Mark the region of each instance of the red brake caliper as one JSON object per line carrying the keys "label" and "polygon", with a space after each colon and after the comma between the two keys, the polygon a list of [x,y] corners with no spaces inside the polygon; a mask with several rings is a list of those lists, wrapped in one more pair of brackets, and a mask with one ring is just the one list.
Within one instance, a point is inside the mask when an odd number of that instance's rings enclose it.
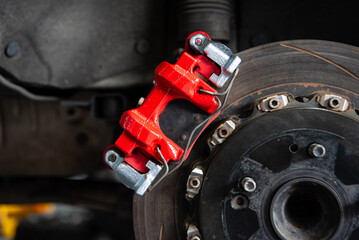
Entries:
{"label": "red brake caliper", "polygon": [[[111,168],[116,171],[121,182],[130,188],[135,190],[137,194],[143,195],[165,165],[166,170],[161,179],[168,173],[168,161],[178,161],[182,163],[187,157],[194,142],[191,138],[187,141],[192,144],[183,149],[162,133],[159,124],[159,117],[170,101],[177,99],[186,99],[209,114],[208,121],[202,124],[201,132],[219,115],[221,104],[217,97],[218,92],[207,83],[204,78],[209,80],[217,87],[222,87],[233,75],[240,63],[240,58],[232,54],[231,50],[223,44],[212,41],[205,32],[195,32],[188,37],[184,51],[175,65],[163,62],[155,69],[155,86],[140,106],[124,113],[121,118],[120,123],[124,131],[114,144],[107,149],[104,155],[104,161]],[[156,163],[150,159],[156,159],[163,164]]]}

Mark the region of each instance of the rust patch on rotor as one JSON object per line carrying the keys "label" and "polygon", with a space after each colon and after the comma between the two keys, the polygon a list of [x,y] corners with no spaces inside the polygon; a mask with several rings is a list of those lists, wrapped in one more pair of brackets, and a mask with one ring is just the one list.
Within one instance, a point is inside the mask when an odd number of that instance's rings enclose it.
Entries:
{"label": "rust patch on rotor", "polygon": [[[266,91],[272,89],[279,88],[287,86],[300,86],[306,88],[312,87],[313,88],[327,88],[324,90],[319,90],[314,92],[322,93],[331,92],[335,89],[336,89],[343,92],[347,94],[350,94],[354,96],[359,97],[359,94],[349,90],[335,86],[323,84],[315,83],[310,83],[304,82],[302,83],[290,83],[280,84],[273,86],[264,88],[254,92],[248,94],[240,98],[229,104],[225,107],[223,111],[224,111],[231,107],[238,105],[244,99],[251,96],[259,96],[263,94],[263,91]],[[279,91],[283,93],[283,90]]]}

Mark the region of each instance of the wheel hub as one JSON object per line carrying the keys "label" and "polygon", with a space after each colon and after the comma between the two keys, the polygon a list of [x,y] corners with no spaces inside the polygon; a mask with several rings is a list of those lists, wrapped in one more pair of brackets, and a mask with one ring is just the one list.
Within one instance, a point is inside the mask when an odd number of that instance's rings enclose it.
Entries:
{"label": "wheel hub", "polygon": [[[351,236],[352,232],[357,227],[351,224],[356,217],[348,213],[347,209],[350,205],[350,212],[359,210],[355,203],[359,200],[355,194],[359,189],[358,181],[359,171],[353,175],[353,171],[359,170],[356,164],[358,164],[359,154],[354,145],[359,139],[356,133],[359,129],[357,116],[335,112],[313,107],[314,98],[307,103],[291,103],[288,108],[268,114],[254,114],[245,121],[239,118],[237,122],[245,122],[243,126],[239,124],[240,129],[223,143],[214,154],[206,175],[198,201],[199,218],[200,226],[204,239],[296,239],[304,240],[321,239],[336,239],[343,236]],[[244,179],[252,178],[257,188],[253,191],[249,191],[243,183]]]}
{"label": "wheel hub", "polygon": [[270,208],[270,214],[271,224],[277,235],[282,239],[327,239],[333,236],[339,228],[343,211],[343,207],[340,200],[337,196],[336,192],[329,186],[320,180],[312,178],[297,178],[289,181],[280,187],[274,196]]}

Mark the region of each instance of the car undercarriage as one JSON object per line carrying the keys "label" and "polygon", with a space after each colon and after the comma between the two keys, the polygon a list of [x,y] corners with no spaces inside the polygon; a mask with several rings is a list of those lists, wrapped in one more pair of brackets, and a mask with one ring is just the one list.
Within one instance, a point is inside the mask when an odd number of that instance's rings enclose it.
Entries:
{"label": "car undercarriage", "polygon": [[359,239],[359,149],[356,145],[359,141],[359,60],[358,7],[356,1],[283,1],[181,0],[175,1],[153,0],[116,1],[112,0],[46,1],[42,0],[20,1],[0,0],[0,150],[0,219],[2,239],[120,239],[155,240],[180,239],[197,240],[220,239],[322,239]]}

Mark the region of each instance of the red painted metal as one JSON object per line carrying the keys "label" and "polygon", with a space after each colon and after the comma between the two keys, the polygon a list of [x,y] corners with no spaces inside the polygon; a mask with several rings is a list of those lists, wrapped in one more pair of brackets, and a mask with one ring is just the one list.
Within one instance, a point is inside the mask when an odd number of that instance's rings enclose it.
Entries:
{"label": "red painted metal", "polygon": [[[162,62],[155,70],[155,86],[140,107],[125,112],[121,117],[120,124],[124,130],[121,136],[116,141],[114,146],[121,150],[125,157],[125,161],[137,170],[141,172],[147,172],[146,164],[149,158],[154,158],[160,160],[156,147],[160,147],[162,153],[166,161],[176,161],[180,159],[184,152],[184,150],[162,133],[159,124],[159,117],[169,102],[176,99],[186,99],[205,111],[209,114],[213,114],[219,106],[214,96],[197,92],[202,89],[214,92],[218,92],[208,85],[206,81],[212,73],[219,74],[220,70],[213,62],[203,55],[198,55],[192,52],[188,46],[188,39],[199,31],[191,34],[187,40],[185,50],[175,64],[170,64],[166,62]],[[209,38],[207,34],[199,32],[206,35]]]}

